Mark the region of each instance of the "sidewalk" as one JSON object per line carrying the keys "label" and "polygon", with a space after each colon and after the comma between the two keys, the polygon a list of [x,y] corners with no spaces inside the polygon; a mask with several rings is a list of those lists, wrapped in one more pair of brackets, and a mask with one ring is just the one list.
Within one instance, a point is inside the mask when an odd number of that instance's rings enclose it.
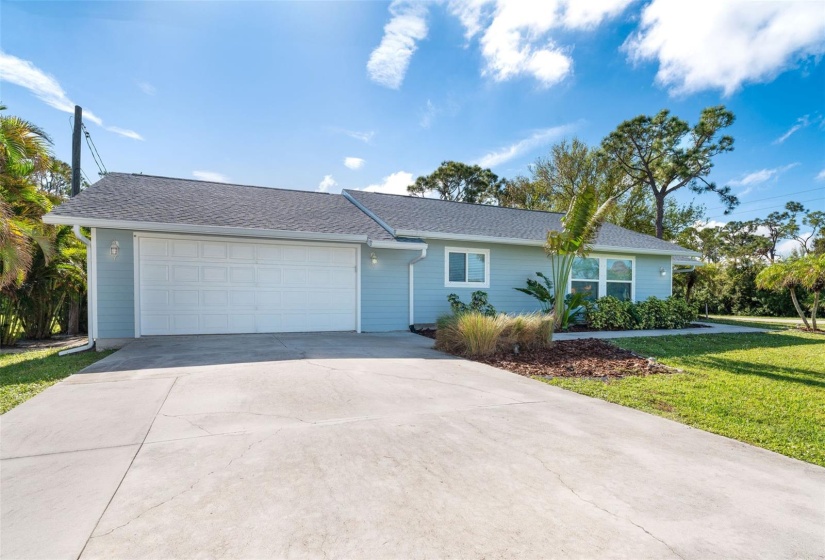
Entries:
{"label": "sidewalk", "polygon": [[605,339],[681,335],[713,334],[756,333],[771,332],[770,330],[761,328],[712,323],[697,322],[695,324],[703,325],[703,328],[667,329],[612,331],[599,331],[564,333],[554,333],[553,341],[575,340],[588,338]]}

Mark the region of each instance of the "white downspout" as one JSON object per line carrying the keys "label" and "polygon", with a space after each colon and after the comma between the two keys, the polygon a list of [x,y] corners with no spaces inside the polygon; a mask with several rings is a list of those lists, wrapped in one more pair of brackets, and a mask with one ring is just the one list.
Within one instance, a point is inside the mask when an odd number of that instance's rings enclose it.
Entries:
{"label": "white downspout", "polygon": [[88,341],[86,345],[69,349],[59,352],[59,356],[68,355],[92,349],[94,346],[94,319],[95,315],[93,307],[93,298],[92,296],[96,283],[92,273],[92,258],[93,258],[91,241],[82,235],[79,225],[73,225],[73,231],[75,236],[86,245],[87,251],[86,274],[87,272],[87,319]]}
{"label": "white downspout", "polygon": [[427,249],[423,248],[420,255],[409,262],[409,322],[411,331],[414,327],[414,265],[427,257]]}

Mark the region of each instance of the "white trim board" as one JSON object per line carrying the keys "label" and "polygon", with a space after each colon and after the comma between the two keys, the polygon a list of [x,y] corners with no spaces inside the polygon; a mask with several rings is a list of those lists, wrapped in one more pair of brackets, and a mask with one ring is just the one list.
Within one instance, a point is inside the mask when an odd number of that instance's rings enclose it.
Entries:
{"label": "white trim board", "polygon": [[[471,288],[486,289],[490,287],[490,250],[485,248],[448,247],[444,247],[444,287],[449,288]],[[484,255],[485,271],[485,277],[484,282],[470,282],[469,280],[462,282],[449,281],[449,257],[450,253],[462,254],[480,254]],[[465,278],[468,278],[469,272],[469,259],[465,258]]]}

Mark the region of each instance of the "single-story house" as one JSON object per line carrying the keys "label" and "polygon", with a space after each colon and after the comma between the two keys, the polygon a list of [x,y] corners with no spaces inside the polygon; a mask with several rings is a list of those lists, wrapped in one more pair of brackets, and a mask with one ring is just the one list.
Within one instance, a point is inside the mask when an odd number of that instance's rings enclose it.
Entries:
{"label": "single-story house", "polygon": [[[135,174],[111,173],[44,216],[44,223],[91,227],[89,297],[91,330],[99,348],[116,347],[135,337],[154,335],[328,331],[378,332],[408,329],[412,324],[430,324],[450,309],[446,296],[455,293],[468,302],[473,291],[484,290],[497,310],[508,312],[537,311],[538,301],[516,290],[538,271],[550,272],[543,246],[548,229],[561,229],[561,214],[351,190],[337,194],[226,184]],[[600,230],[590,257],[577,263],[569,283],[572,291],[584,291],[594,297],[608,294],[632,300],[671,296],[673,266],[689,262],[698,254],[671,243],[606,223]]]}

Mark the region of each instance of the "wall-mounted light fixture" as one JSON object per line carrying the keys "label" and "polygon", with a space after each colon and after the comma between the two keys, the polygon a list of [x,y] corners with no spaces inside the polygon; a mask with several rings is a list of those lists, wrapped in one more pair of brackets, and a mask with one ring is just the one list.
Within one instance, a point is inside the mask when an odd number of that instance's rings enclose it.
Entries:
{"label": "wall-mounted light fixture", "polygon": [[662,277],[666,276],[666,270],[664,267],[660,267],[659,272]]}
{"label": "wall-mounted light fixture", "polygon": [[370,257],[371,262],[373,265],[377,265],[379,261],[379,260],[375,252],[371,252]]}
{"label": "wall-mounted light fixture", "polygon": [[112,259],[116,259],[119,254],[119,244],[117,240],[113,240],[110,246],[110,254],[112,258]]}

